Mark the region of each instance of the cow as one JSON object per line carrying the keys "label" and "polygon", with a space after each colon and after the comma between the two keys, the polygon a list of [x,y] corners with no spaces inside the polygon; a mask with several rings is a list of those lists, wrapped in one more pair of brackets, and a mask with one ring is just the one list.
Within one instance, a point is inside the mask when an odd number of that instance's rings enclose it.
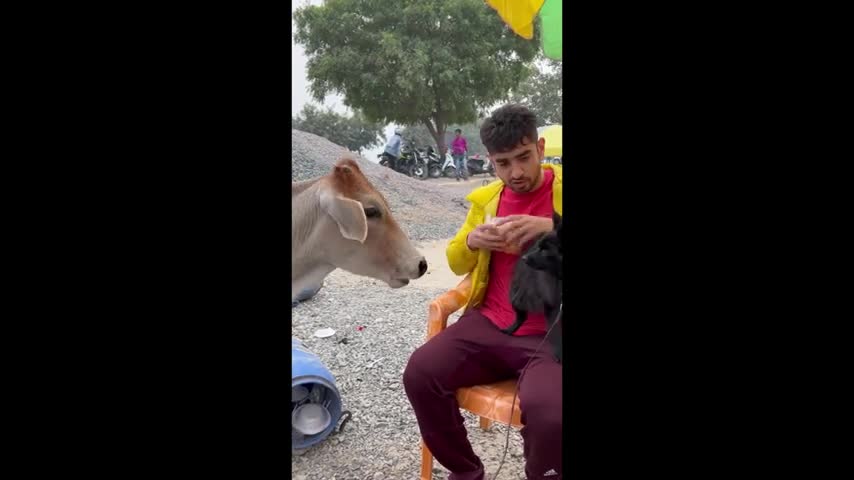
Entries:
{"label": "cow", "polygon": [[427,261],[415,248],[392,216],[387,201],[371,184],[353,159],[345,156],[337,162],[330,174],[301,182],[292,182],[292,303],[310,297],[319,290],[325,277],[337,268],[359,275],[381,280],[393,288],[399,288],[424,275],[427,269]]}

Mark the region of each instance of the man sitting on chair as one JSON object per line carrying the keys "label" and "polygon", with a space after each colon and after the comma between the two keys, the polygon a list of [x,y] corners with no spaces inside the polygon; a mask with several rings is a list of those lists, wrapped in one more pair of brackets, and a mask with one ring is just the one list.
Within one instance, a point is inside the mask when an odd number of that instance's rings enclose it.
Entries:
{"label": "man sitting on chair", "polygon": [[[482,125],[480,135],[500,180],[474,190],[467,198],[472,204],[464,225],[446,248],[450,269],[457,275],[472,274],[472,289],[462,317],[412,353],[404,374],[405,390],[414,410],[423,439],[435,458],[452,472],[448,480],[478,480],[486,478],[483,465],[471,447],[455,395],[457,388],[492,383],[517,377],[542,341],[546,331],[543,313],[529,313],[527,321],[512,335],[501,333],[516,320],[509,293],[512,274],[520,252],[542,235],[553,229],[553,211],[562,215],[562,173],[560,165],[543,164],[545,141],[538,139],[535,114],[524,106],[512,104],[497,109]],[[561,446],[562,426],[562,367],[553,357],[549,344],[545,342],[530,364],[518,388],[522,417],[526,477],[531,479],[559,480],[562,476]]]}

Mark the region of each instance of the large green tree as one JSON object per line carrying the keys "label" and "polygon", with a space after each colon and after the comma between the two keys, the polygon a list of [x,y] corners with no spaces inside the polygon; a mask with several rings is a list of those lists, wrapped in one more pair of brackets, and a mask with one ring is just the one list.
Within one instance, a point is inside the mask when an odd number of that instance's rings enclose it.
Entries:
{"label": "large green tree", "polygon": [[345,105],[361,110],[370,120],[405,125],[422,124],[430,133],[440,150],[444,151],[443,139],[449,125],[475,122],[478,113],[506,98],[522,79],[528,77],[528,68],[539,47],[539,39],[525,40],[511,32],[494,10],[480,0],[326,0],[322,6],[303,6],[294,12],[295,40],[304,47],[307,57],[307,76],[311,83],[311,93],[319,101],[332,92],[342,94]]}
{"label": "large green tree", "polygon": [[543,59],[529,77],[516,88],[511,97],[514,102],[525,104],[537,114],[538,126],[543,126],[563,123],[562,110],[562,63],[557,61]]}
{"label": "large green tree", "polygon": [[306,104],[298,116],[292,118],[293,128],[315,134],[326,138],[334,143],[346,147],[352,151],[361,153],[361,149],[373,147],[382,141],[381,135],[383,131],[383,126],[375,122],[370,122],[358,111],[351,116],[340,115],[330,108],[321,109],[311,104]]}

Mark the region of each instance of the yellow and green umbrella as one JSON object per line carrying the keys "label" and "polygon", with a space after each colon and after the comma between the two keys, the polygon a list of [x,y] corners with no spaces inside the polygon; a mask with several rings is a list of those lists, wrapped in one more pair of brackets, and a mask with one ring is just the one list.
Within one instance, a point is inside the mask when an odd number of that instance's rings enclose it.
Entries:
{"label": "yellow and green umbrella", "polygon": [[563,157],[562,152],[562,125],[552,125],[544,128],[539,132],[539,137],[545,139],[545,149],[544,156],[549,157]]}
{"label": "yellow and green umbrella", "polygon": [[541,33],[543,52],[549,58],[556,60],[562,60],[562,0],[485,0],[487,4],[494,8],[505,23],[518,35],[527,39],[533,39],[533,28],[535,17],[539,14],[542,29]]}

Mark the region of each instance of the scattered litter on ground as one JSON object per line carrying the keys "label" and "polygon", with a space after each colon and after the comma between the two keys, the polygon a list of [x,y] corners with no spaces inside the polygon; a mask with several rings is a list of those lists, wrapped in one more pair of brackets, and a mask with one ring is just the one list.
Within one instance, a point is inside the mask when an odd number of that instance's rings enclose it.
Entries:
{"label": "scattered litter on ground", "polygon": [[335,330],[330,328],[324,328],[318,330],[314,332],[314,336],[320,338],[325,338],[333,336],[335,334]]}

